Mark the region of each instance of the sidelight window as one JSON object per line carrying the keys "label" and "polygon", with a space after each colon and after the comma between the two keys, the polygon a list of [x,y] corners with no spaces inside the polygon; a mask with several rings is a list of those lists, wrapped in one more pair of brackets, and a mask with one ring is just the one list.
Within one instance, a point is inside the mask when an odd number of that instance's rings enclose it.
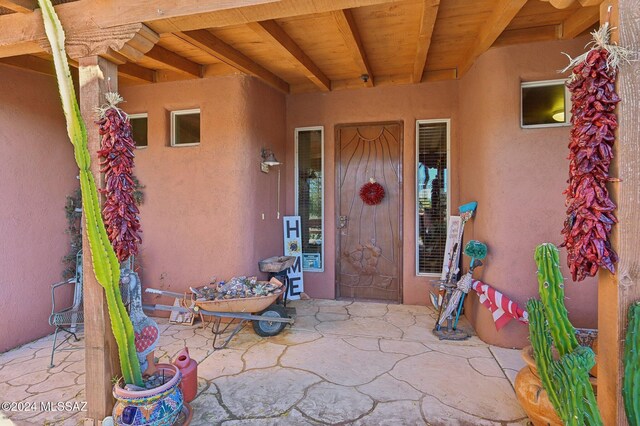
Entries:
{"label": "sidelight window", "polygon": [[449,186],[449,160],[450,120],[419,120],[416,124],[416,240],[416,271],[417,275],[428,274],[441,274],[446,242],[448,217],[450,201]]}
{"label": "sidelight window", "polygon": [[302,229],[302,252],[303,270],[308,271],[324,271],[324,205],[323,201],[324,179],[324,162],[323,127],[315,127],[299,128],[295,130],[295,171],[296,215],[300,216]]}

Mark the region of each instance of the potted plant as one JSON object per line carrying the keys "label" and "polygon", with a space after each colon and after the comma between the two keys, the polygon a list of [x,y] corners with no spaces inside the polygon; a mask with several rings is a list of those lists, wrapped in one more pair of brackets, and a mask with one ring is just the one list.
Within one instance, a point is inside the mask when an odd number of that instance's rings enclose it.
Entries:
{"label": "potted plant", "polygon": [[558,249],[552,244],[547,243],[536,247],[535,258],[538,270],[539,293],[541,300],[531,299],[527,305],[531,346],[531,350],[523,349],[523,358],[530,364],[518,373],[515,384],[516,394],[522,406],[534,425],[603,425],[588,372],[595,366],[595,354],[591,348],[579,345],[574,328],[568,319],[567,312],[564,302],[564,279],[560,270]]}
{"label": "potted plant", "polygon": [[[74,149],[74,154],[79,170],[82,204],[93,267],[96,279],[105,291],[112,330],[116,341],[124,386],[118,381],[114,387],[114,395],[120,400],[114,409],[114,421],[119,424],[172,424],[182,410],[182,395],[178,386],[180,381],[180,371],[172,365],[159,366],[163,379],[157,388],[149,389],[145,386],[135,345],[134,328],[122,300],[119,287],[120,279],[120,264],[106,230],[102,216],[97,186],[90,169],[90,154],[88,148],[86,127],[82,119],[66,57],[64,32],[50,0],[38,0],[42,13],[46,35],[51,45],[59,91],[66,120],[68,134]],[[142,407],[134,406],[134,400]]]}

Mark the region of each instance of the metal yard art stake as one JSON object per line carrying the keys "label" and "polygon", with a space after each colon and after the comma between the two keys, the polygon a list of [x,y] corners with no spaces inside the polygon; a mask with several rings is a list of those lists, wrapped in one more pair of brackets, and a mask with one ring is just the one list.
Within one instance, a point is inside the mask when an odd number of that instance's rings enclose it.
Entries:
{"label": "metal yard art stake", "polygon": [[478,241],[472,240],[465,247],[464,254],[472,258],[468,272],[457,282],[456,287],[453,291],[449,301],[437,325],[439,328],[447,320],[454,311],[456,311],[455,321],[453,325],[453,330],[456,330],[465,297],[472,287],[472,276],[475,268],[483,265],[481,260],[485,258],[487,254],[487,246],[483,243]]}
{"label": "metal yard art stake", "polygon": [[436,281],[439,285],[439,290],[438,295],[432,298],[432,303],[435,299],[434,305],[439,309],[439,314],[436,323],[440,321],[443,305],[445,304],[442,299],[446,292],[447,286],[451,287],[455,287],[456,278],[459,271],[459,266],[460,248],[462,244],[463,234],[465,225],[473,216],[477,208],[478,203],[474,201],[460,206],[459,209],[459,214],[461,219],[460,230],[458,234],[457,240],[453,245],[448,257],[448,266],[446,272],[445,280]]}
{"label": "metal yard art stake", "polygon": [[[465,332],[457,329],[457,326],[466,294],[471,290],[473,281],[473,273],[476,267],[482,266],[481,260],[485,258],[487,253],[487,248],[485,244],[479,241],[471,240],[465,247],[464,253],[471,258],[470,266],[468,272],[456,283],[447,287],[447,293],[442,304],[447,306],[442,311],[440,316],[433,331],[441,340],[463,340],[471,336]],[[455,311],[455,321],[452,315]],[[446,328],[441,327],[446,323]]]}

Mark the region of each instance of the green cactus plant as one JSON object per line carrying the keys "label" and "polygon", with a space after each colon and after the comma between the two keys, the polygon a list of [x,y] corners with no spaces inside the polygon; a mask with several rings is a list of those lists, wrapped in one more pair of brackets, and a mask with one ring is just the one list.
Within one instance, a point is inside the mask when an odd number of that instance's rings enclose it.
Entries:
{"label": "green cactus plant", "polygon": [[636,302],[630,306],[628,313],[628,325],[625,342],[624,363],[623,396],[626,414],[628,421],[631,426],[640,426],[640,302]]}
{"label": "green cactus plant", "polygon": [[83,210],[94,272],[97,280],[105,291],[112,330],[117,343],[122,374],[125,382],[142,386],[143,382],[135,347],[133,326],[122,301],[119,288],[120,274],[120,266],[110,242],[102,219],[97,187],[90,169],[90,155],[87,142],[87,133],[76,97],[65,50],[65,34],[50,0],[38,0],[42,13],[46,34],[51,46],[60,96],[66,121],[68,135],[74,148],[74,155],[79,171]]}
{"label": "green cactus plant", "polygon": [[[536,247],[535,258],[538,270],[539,293],[542,301],[531,299],[527,304],[530,338],[534,353],[539,376],[553,406],[565,425],[577,426],[586,425],[603,425],[593,390],[589,380],[589,372],[595,364],[595,355],[591,348],[580,346],[575,336],[575,330],[568,319],[564,299],[564,280],[560,271],[558,249],[552,244],[547,243]],[[552,338],[559,355],[559,359],[554,359],[552,351]]]}

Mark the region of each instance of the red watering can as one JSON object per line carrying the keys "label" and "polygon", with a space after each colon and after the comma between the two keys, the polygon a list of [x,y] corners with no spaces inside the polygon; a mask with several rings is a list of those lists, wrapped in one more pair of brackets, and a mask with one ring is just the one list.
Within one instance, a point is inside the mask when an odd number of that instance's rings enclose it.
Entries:
{"label": "red watering can", "polygon": [[195,398],[197,391],[197,362],[190,358],[188,348],[186,347],[179,352],[173,362],[173,364],[182,372],[182,379],[180,385],[185,402],[190,402]]}

